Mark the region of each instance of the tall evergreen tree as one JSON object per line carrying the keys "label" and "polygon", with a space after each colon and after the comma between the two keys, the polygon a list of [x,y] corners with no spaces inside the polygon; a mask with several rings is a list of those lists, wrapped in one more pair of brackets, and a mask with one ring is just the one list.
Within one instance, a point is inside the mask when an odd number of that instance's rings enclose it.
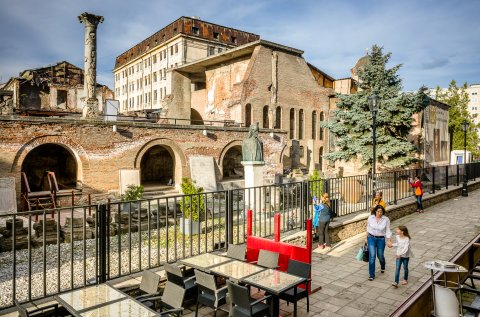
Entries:
{"label": "tall evergreen tree", "polygon": [[477,156],[480,152],[478,149],[479,141],[479,137],[477,131],[477,127],[474,123],[474,119],[476,115],[470,114],[468,110],[469,97],[466,91],[467,87],[467,83],[465,83],[459,87],[455,80],[452,80],[446,90],[442,90],[438,85],[435,91],[435,99],[449,105],[449,120],[450,150],[464,150],[464,132],[462,128],[462,124],[465,119],[468,122],[469,126],[467,133],[467,149]]}
{"label": "tall evergreen tree", "polygon": [[376,154],[378,162],[386,168],[396,168],[406,166],[415,160],[415,147],[407,138],[412,127],[413,115],[426,107],[429,101],[422,86],[417,93],[402,93],[402,81],[397,73],[402,65],[397,65],[390,68],[386,67],[392,53],[384,54],[382,46],[374,45],[368,54],[368,62],[357,71],[359,88],[357,93],[349,95],[338,94],[337,109],[333,111],[331,118],[324,126],[329,129],[330,135],[334,137],[335,143],[335,152],[327,153],[326,158],[335,161],[342,160],[347,161],[359,159],[365,169],[371,170],[373,159],[372,124],[372,115],[369,109],[367,98],[374,92],[380,97],[381,102],[377,117],[377,128],[376,132],[377,148]]}

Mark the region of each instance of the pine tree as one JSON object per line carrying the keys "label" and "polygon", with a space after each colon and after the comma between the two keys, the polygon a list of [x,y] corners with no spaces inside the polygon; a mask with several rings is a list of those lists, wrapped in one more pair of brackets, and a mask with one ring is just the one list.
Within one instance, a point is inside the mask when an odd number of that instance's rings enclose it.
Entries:
{"label": "pine tree", "polygon": [[388,168],[396,168],[408,165],[415,161],[415,146],[407,138],[412,127],[413,115],[426,107],[429,101],[425,93],[425,88],[421,87],[417,93],[402,93],[402,81],[397,73],[401,65],[386,68],[392,53],[383,54],[383,47],[373,45],[368,56],[369,61],[361,68],[357,70],[359,89],[357,93],[350,95],[338,95],[337,109],[333,111],[331,118],[324,126],[329,129],[330,135],[335,141],[335,152],[327,153],[326,158],[335,161],[341,160],[348,161],[359,159],[365,169],[370,170],[373,162],[372,121],[372,115],[369,109],[367,98],[374,92],[379,96],[381,101],[379,110],[377,114],[377,128],[376,132],[377,148],[376,154],[378,163]]}
{"label": "pine tree", "polygon": [[449,85],[448,89],[444,90],[437,86],[435,93],[435,99],[449,105],[449,125],[448,123],[450,138],[450,150],[464,150],[464,132],[462,128],[462,124],[465,119],[468,122],[469,126],[467,133],[467,150],[472,152],[476,157],[480,152],[478,151],[479,137],[477,131],[477,127],[474,123],[474,119],[476,115],[470,114],[468,111],[469,96],[466,90],[468,86],[465,82],[462,86],[458,87],[456,81],[452,80]]}

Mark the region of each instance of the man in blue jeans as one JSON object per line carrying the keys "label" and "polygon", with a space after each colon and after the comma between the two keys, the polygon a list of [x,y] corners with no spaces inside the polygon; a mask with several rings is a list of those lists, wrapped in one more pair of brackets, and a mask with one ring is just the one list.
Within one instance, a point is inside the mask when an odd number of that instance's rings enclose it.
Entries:
{"label": "man in blue jeans", "polygon": [[390,221],[388,217],[384,216],[385,210],[381,204],[374,207],[373,214],[369,216],[367,226],[367,238],[369,257],[369,280],[373,281],[375,277],[375,261],[378,256],[381,268],[381,273],[384,273],[385,269],[385,261],[384,252],[386,244],[390,248],[392,247],[391,238],[392,234],[390,228]]}

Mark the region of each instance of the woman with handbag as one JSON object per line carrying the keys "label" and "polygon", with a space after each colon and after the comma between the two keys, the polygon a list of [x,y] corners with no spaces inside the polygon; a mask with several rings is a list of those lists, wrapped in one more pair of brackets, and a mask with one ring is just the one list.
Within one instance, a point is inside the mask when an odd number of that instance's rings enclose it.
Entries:
{"label": "woman with handbag", "polygon": [[422,213],[424,212],[423,207],[422,201],[423,193],[423,187],[421,182],[418,176],[415,176],[413,180],[410,177],[408,180],[412,188],[414,188],[416,201],[417,205],[417,212]]}
{"label": "woman with handbag", "polygon": [[329,231],[328,231],[331,218],[330,213],[330,201],[327,193],[323,193],[321,197],[321,209],[318,218],[318,222],[319,248],[323,249],[326,248],[331,248],[330,244]]}
{"label": "woman with handbag", "polygon": [[375,277],[375,263],[377,256],[380,262],[381,273],[384,273],[386,264],[384,254],[385,246],[392,247],[391,238],[392,235],[390,227],[390,222],[389,218],[385,216],[385,208],[381,205],[376,205],[374,209],[375,214],[369,216],[367,224],[367,239],[369,258],[369,281],[373,281]]}

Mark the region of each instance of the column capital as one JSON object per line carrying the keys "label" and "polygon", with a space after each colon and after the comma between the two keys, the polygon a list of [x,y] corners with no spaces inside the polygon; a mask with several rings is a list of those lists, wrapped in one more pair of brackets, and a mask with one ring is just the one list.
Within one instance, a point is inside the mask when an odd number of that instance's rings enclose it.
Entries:
{"label": "column capital", "polygon": [[83,23],[87,26],[92,26],[96,27],[98,24],[103,22],[104,18],[103,16],[96,15],[89,13],[85,12],[78,16],[79,23]]}

